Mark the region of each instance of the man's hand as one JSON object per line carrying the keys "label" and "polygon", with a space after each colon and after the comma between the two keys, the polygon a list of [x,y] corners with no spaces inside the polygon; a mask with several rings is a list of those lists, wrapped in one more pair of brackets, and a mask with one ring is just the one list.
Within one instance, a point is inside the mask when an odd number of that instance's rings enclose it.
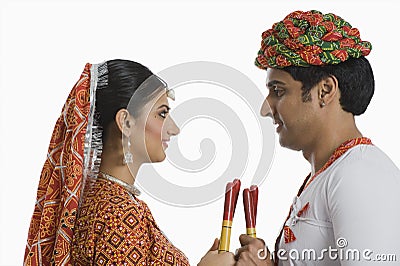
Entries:
{"label": "man's hand", "polygon": [[239,238],[242,247],[238,249],[235,255],[235,259],[237,260],[236,266],[246,266],[250,265],[261,266],[273,266],[274,264],[270,258],[270,254],[265,245],[265,243],[262,239],[254,238],[244,234],[242,234]]}
{"label": "man's hand", "polygon": [[226,252],[219,254],[218,253],[219,240],[215,239],[213,244],[209,251],[205,254],[201,260],[197,265],[200,266],[231,266],[235,265],[236,260],[235,262],[234,256],[231,252]]}

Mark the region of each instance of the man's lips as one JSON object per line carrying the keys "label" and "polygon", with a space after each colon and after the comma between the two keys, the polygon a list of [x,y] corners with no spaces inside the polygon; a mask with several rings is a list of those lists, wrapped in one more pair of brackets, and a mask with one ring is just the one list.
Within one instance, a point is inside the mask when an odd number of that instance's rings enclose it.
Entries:
{"label": "man's lips", "polygon": [[274,119],[274,125],[277,125],[276,131],[278,134],[281,130],[283,126],[283,122],[282,121],[278,119]]}

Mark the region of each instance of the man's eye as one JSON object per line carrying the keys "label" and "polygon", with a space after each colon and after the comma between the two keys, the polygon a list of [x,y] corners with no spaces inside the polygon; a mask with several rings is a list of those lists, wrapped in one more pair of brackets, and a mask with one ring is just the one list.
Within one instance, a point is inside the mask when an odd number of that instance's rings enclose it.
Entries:
{"label": "man's eye", "polygon": [[273,91],[276,96],[279,97],[283,96],[285,92],[283,89],[278,88],[274,88],[274,90]]}

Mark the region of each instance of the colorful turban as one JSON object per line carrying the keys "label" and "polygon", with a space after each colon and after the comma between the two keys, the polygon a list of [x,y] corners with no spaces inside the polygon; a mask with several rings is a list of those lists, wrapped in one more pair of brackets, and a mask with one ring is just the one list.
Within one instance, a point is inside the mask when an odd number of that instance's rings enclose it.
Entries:
{"label": "colorful turban", "polygon": [[346,61],[349,57],[358,58],[362,56],[367,56],[372,48],[371,43],[367,41],[362,41],[358,29],[353,27],[347,22],[337,15],[331,14],[323,14],[317,10],[307,11],[308,12],[298,11],[293,12],[286,16],[284,20],[273,24],[272,28],[262,33],[262,37],[261,48],[255,61],[256,66],[263,69],[270,68],[281,68],[289,66],[297,66],[306,67],[312,65],[321,65],[336,64]]}

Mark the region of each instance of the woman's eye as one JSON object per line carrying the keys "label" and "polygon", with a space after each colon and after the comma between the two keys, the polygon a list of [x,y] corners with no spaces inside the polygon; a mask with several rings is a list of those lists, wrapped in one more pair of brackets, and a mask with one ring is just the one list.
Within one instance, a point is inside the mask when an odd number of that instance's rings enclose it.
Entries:
{"label": "woman's eye", "polygon": [[168,113],[168,111],[163,111],[159,114],[162,118],[166,118],[166,117]]}

